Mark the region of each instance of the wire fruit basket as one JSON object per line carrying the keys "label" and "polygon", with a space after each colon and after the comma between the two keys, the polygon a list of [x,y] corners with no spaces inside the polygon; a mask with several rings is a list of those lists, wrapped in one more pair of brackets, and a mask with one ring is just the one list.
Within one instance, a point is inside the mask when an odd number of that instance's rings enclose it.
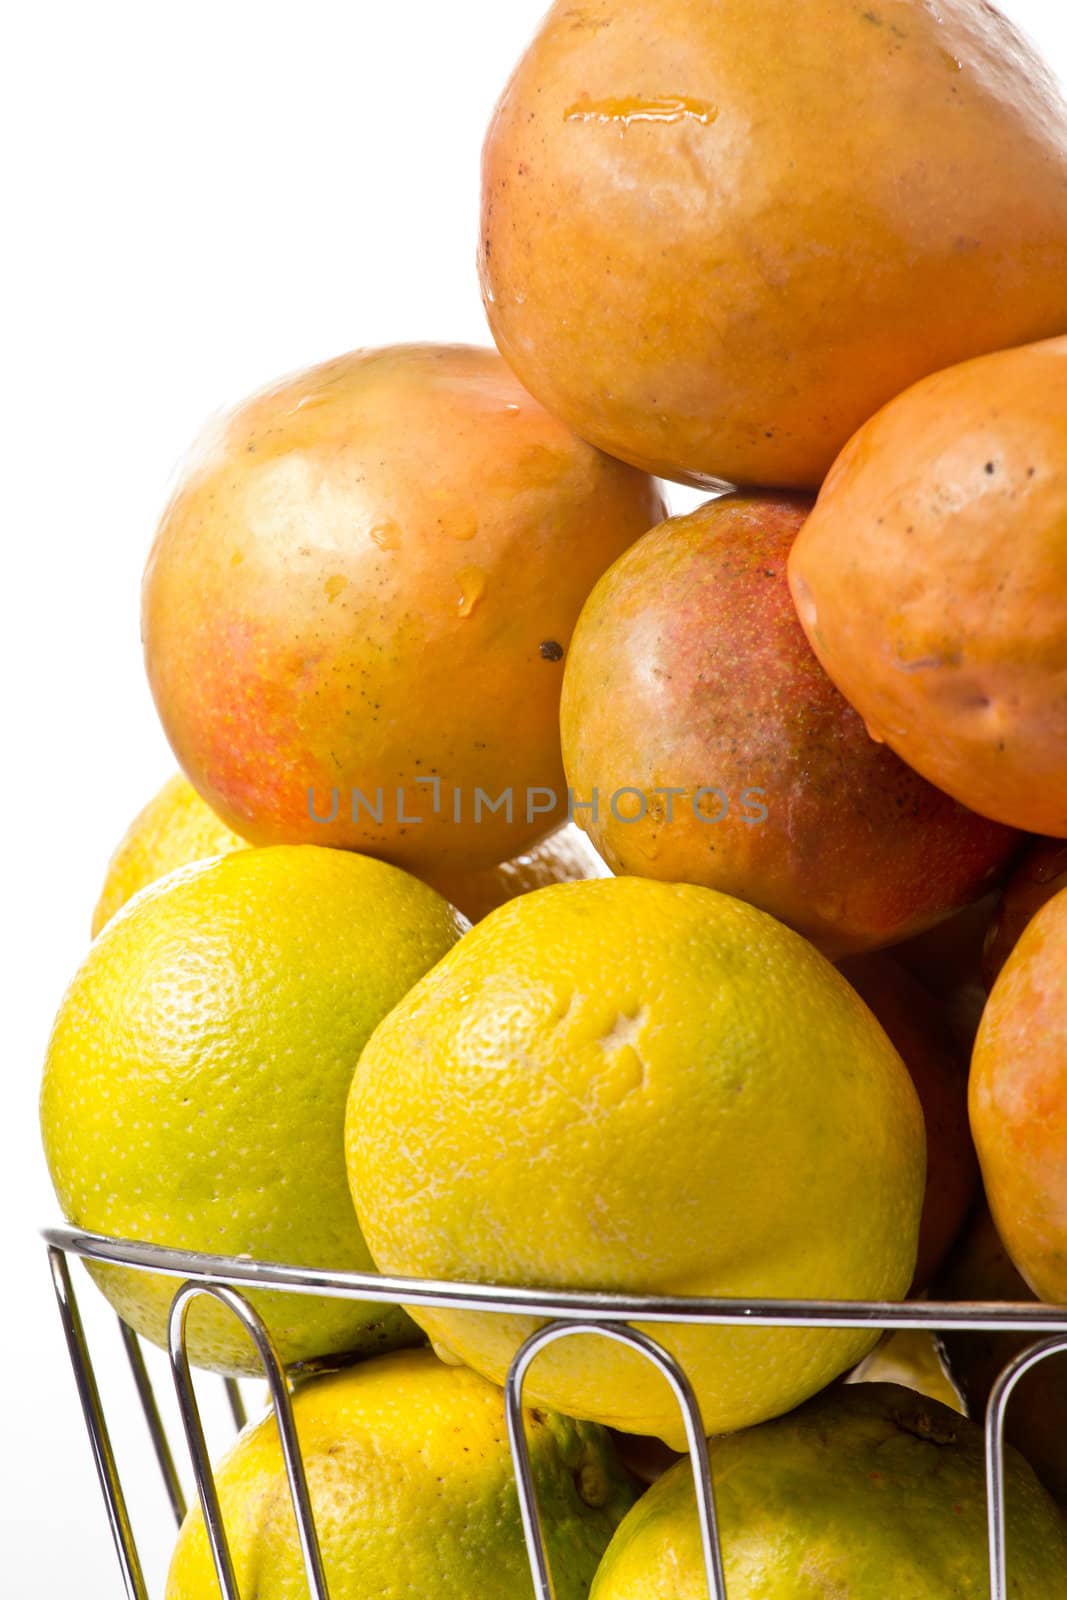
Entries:
{"label": "wire fruit basket", "polygon": [[[543,1323],[516,1352],[505,1383],[505,1414],[535,1600],[554,1600],[554,1589],[539,1518],[522,1413],[523,1382],[534,1359],[547,1345],[576,1334],[595,1335],[630,1346],[660,1371],[674,1393],[683,1418],[696,1491],[708,1600],[729,1600],[717,1527],[709,1452],[695,1395],[682,1367],[654,1337],[631,1324],[675,1323],[712,1326],[821,1327],[1033,1334],[1035,1341],[1005,1365],[992,1390],[984,1419],[990,1600],[1008,1600],[1004,1488],[1004,1423],[1011,1395],[1025,1373],[1067,1347],[1067,1308],[1036,1304],[673,1298],[526,1288],[329,1271],[179,1250],[64,1228],[44,1230],[60,1315],[128,1600],[150,1600],[70,1270],[69,1257],[121,1265],[178,1279],[169,1318],[169,1358],[189,1457],[223,1600],[240,1600],[186,1346],[187,1313],[196,1297],[211,1296],[227,1308],[249,1334],[259,1354],[273,1404],[311,1600],[330,1600],[290,1400],[290,1383],[265,1326],[242,1290],[267,1287],[292,1293],[533,1317]],[[137,1334],[121,1323],[124,1344],[171,1508],[179,1524],[186,1512],[173,1450],[159,1411]],[[231,1411],[239,1428],[246,1419],[235,1381],[226,1379]]]}

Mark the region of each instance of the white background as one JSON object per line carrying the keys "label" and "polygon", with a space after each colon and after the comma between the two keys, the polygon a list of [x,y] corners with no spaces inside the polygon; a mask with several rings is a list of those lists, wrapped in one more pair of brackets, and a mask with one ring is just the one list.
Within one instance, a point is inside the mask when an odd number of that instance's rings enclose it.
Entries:
{"label": "white background", "polygon": [[[355,346],[418,338],[487,341],[474,270],[479,144],[495,98],[543,8],[538,0],[460,0],[387,6],[360,0],[216,0],[32,1],[9,13],[0,69],[0,141],[4,162],[2,431],[3,561],[0,583],[7,733],[3,736],[4,1088],[0,1164],[6,1249],[1,1305],[3,1589],[15,1600],[107,1600],[121,1590],[35,1228],[57,1216],[37,1146],[36,1094],[48,1029],[64,985],[81,958],[105,861],[131,815],[173,769],[143,677],[137,629],[140,569],[176,463],[206,416],[274,377]],[[120,1362],[113,1320],[83,1288],[155,1596],[172,1535]],[[1002,7],[1041,43],[1062,76],[1067,75],[1067,27],[1060,0],[1008,0]]]}

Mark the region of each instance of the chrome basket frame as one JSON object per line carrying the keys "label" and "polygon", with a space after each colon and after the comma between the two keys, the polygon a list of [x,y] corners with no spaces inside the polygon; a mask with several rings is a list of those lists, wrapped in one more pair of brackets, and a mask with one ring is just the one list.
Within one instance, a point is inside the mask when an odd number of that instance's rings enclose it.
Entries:
{"label": "chrome basket frame", "polygon": [[[682,1323],[695,1325],[1033,1333],[1036,1342],[1007,1363],[992,1390],[985,1417],[987,1511],[991,1600],[1008,1600],[1004,1492],[1004,1420],[1011,1394],[1025,1373],[1055,1353],[1067,1351],[1067,1308],[1041,1304],[710,1299],[537,1289],[322,1270],[184,1251],[61,1227],[43,1229],[63,1328],[128,1600],[150,1600],[69,1268],[68,1256],[160,1273],[179,1279],[169,1319],[169,1358],[192,1468],[223,1599],[240,1600],[186,1349],[187,1314],[194,1299],[206,1294],[227,1307],[252,1339],[262,1363],[273,1402],[311,1600],[330,1600],[290,1403],[290,1385],[267,1329],[241,1289],[267,1287],[302,1294],[535,1317],[544,1322],[517,1351],[506,1378],[504,1406],[535,1600],[556,1600],[539,1519],[522,1415],[523,1384],[531,1363],[545,1346],[575,1334],[596,1335],[627,1345],[648,1359],[669,1383],[682,1412],[696,1491],[708,1600],[727,1600],[706,1441],[696,1398],[681,1365],[651,1335],[628,1324]],[[171,1447],[152,1390],[138,1336],[122,1323],[122,1337],[171,1508],[180,1524],[186,1507]],[[240,1428],[246,1417],[234,1380],[225,1380],[235,1422]]]}

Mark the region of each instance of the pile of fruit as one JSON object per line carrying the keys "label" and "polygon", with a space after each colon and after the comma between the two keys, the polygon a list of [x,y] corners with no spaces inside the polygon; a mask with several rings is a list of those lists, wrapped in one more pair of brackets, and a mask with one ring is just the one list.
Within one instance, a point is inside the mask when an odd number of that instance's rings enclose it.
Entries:
{"label": "pile of fruit", "polygon": [[[986,0],[557,0],[501,97],[485,143],[480,274],[497,350],[415,345],[345,355],[254,396],[201,441],[163,518],[145,570],[143,628],[151,689],[182,771],[137,818],[112,861],[87,955],[56,1018],[41,1093],[46,1155],[63,1212],[77,1227],[194,1250],[325,1268],[532,1286],[739,1298],[1067,1300],[1067,498],[1067,107],[1033,51]],[[932,1345],[897,1340],[872,1360],[873,1330],[653,1327],[690,1376],[709,1436],[729,1600],[946,1600],[987,1594],[981,1407],[1013,1341],[958,1334],[942,1366]],[[296,1385],[295,1410],[332,1600],[446,1595],[515,1600],[529,1583],[499,1387],[532,1319],[256,1291],[252,1296]],[[664,1379],[632,1349],[585,1334],[546,1348],[528,1375],[526,1428],[559,1600],[699,1600],[705,1591],[682,1423]],[[1032,1373],[1012,1413],[1006,1509],[1013,1600],[1067,1597],[1067,1383],[1061,1362]],[[301,1559],[271,1416],[241,1436],[217,1473],[241,1593],[299,1595]],[[173,1281],[98,1263],[91,1274],[128,1325],[163,1343]],[[256,1370],[249,1339],[221,1304],[199,1299],[188,1317],[192,1360],[226,1374]],[[200,1510],[192,1511],[170,1567],[169,1600],[218,1595]],[[654,475],[725,492],[669,519]]]}

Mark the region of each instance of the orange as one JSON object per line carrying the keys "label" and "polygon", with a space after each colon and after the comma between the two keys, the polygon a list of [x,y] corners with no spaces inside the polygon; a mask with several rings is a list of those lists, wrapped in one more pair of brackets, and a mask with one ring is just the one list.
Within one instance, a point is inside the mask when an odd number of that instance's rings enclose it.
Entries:
{"label": "orange", "polygon": [[[470,1372],[447,1368],[425,1350],[392,1354],[301,1385],[293,1409],[331,1600],[518,1600],[530,1583],[501,1391]],[[603,1430],[561,1416],[525,1411],[533,1476],[559,1600],[585,1600],[597,1561],[635,1494]],[[247,1600],[304,1600],[307,1589],[274,1416],[270,1414],[243,1434],[215,1471],[240,1593]],[[197,1504],[184,1523],[169,1569],[165,1600],[220,1600],[201,1510]]]}
{"label": "orange", "polygon": [[[305,847],[246,849],[176,870],[136,896],[98,935],[63,999],[49,1043],[41,1094],[41,1122],[48,1167],[64,1214],[75,1227],[187,1249],[336,1269],[370,1270],[373,1265],[347,1196],[343,1148],[344,1109],[351,1076],[372,1028],[417,979],[455,942],[466,923],[439,895],[398,869],[356,854]],[[371,1351],[414,1339],[416,1332],[398,1308],[273,1292],[252,1294],[287,1363],[354,1348]],[[163,1345],[174,1280],[124,1267],[92,1265],[91,1273],[123,1318],[145,1336]],[[235,1320],[217,1303],[199,1301],[190,1315],[191,1358],[224,1371],[257,1369],[257,1362]]]}
{"label": "orange", "polygon": [[[379,1270],[423,1276],[663,1294],[894,1297],[905,1295],[914,1269],[925,1165],[922,1112],[907,1070],[874,1017],[839,973],[802,938],[747,904],[701,887],[618,878],[549,887],[511,901],[488,916],[378,1025],[354,1075],[346,1119],[347,1161],[358,1216]],[[649,1330],[680,1358],[696,1388],[708,1433],[733,1429],[788,1409],[866,1354],[877,1336],[868,1331],[660,1326]],[[593,1336],[553,1345],[529,1373],[530,1401],[678,1445],[682,1422],[663,1381],[639,1356]],[[420,1308],[412,1312],[442,1350],[500,1383],[531,1322],[528,1318]]]}
{"label": "orange", "polygon": [[109,861],[104,883],[92,917],[92,931],[94,936],[136,892],[176,868],[245,847],[245,841],[231,831],[200,797],[180,773],[169,779],[133,820]]}
{"label": "orange", "polygon": [[[712,1443],[710,1457],[729,1600],[988,1600],[989,1580],[983,1436],[980,1427],[943,1404],[890,1383],[870,1383],[829,1391],[791,1415]],[[670,1469],[638,1502],[615,1534],[593,1584],[590,1600],[704,1600],[707,1594],[691,1469],[687,1460]],[[1025,1461],[1009,1447],[1005,1477],[1011,1600],[1052,1600],[1062,1594],[1067,1561],[1067,1525]]]}

